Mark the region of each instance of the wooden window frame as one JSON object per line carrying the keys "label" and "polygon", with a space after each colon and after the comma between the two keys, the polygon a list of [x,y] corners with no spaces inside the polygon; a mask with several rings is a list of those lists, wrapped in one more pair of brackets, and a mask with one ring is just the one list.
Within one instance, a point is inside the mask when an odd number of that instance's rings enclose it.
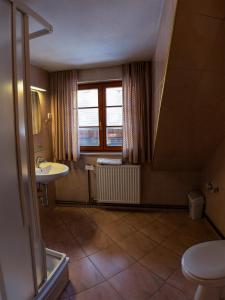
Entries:
{"label": "wooden window frame", "polygon": [[[98,98],[99,120],[99,132],[100,146],[81,146],[80,149],[81,152],[121,152],[122,150],[122,146],[107,146],[106,139],[106,128],[110,126],[106,126],[106,88],[115,87],[122,87],[122,81],[112,81],[108,82],[86,83],[82,83],[78,84],[78,90],[93,89],[98,89]],[[123,126],[111,126],[112,127],[122,127],[123,129]],[[122,107],[120,106],[112,106],[115,107]]]}

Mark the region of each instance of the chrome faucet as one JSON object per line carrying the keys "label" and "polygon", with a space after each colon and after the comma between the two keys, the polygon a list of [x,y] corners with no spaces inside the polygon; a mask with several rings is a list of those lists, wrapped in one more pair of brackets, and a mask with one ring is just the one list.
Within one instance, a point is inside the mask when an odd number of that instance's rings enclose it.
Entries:
{"label": "chrome faucet", "polygon": [[38,155],[35,159],[35,166],[38,168],[40,168],[40,163],[45,161],[43,157],[39,156]]}

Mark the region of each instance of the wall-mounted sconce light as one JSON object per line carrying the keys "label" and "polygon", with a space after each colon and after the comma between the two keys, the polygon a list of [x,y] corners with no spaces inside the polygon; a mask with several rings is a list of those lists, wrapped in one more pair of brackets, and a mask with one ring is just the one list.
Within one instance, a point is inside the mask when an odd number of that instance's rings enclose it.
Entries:
{"label": "wall-mounted sconce light", "polygon": [[47,92],[47,90],[45,89],[33,86],[31,86],[31,90],[36,91],[43,92]]}

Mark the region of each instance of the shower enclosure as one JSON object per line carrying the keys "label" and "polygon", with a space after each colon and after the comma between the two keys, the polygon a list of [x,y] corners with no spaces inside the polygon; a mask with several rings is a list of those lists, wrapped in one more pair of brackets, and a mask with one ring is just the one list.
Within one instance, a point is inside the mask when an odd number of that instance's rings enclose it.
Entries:
{"label": "shower enclosure", "polygon": [[[30,68],[29,49],[29,40],[51,32],[53,27],[40,16],[19,1],[13,0],[0,0],[0,101],[1,105],[0,112],[0,236],[0,300],[48,299],[54,295],[55,299],[67,281],[67,267],[68,259],[65,255],[46,249],[43,244],[40,229],[33,158],[33,149],[32,126],[29,73]],[[42,27],[36,32],[29,32],[29,22],[32,17]],[[54,286],[60,276],[63,276],[61,282],[61,289]]]}

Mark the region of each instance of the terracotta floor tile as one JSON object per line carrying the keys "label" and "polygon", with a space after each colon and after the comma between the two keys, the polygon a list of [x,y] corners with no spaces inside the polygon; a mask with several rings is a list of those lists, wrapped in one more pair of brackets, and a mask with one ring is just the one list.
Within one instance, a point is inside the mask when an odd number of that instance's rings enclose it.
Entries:
{"label": "terracotta floor tile", "polygon": [[111,245],[105,249],[100,251],[93,255],[89,256],[90,259],[98,269],[103,274],[105,278],[109,278],[114,275],[128,267],[128,266],[134,262],[132,258],[124,251],[118,246],[115,244]]}
{"label": "terracotta floor tile", "polygon": [[[186,212],[143,212],[117,211],[97,208],[63,207],[52,209],[41,210],[41,226],[46,246],[65,253],[70,257],[69,270],[70,281],[60,299],[65,300],[96,300],[112,300],[116,299],[143,300],[185,300],[193,299],[196,286],[186,280],[181,271],[180,266],[181,256],[186,249],[199,242],[218,238],[205,220],[195,221],[191,220]],[[135,259],[140,261],[135,263]]]}
{"label": "terracotta floor tile", "polygon": [[95,233],[98,229],[98,228],[94,223],[89,220],[87,222],[87,220],[85,221],[80,221],[69,223],[66,226],[68,230],[72,233],[77,240],[81,240],[87,236],[85,235],[95,234]]}
{"label": "terracotta floor tile", "polygon": [[105,210],[100,210],[102,211],[99,211],[91,215],[90,214],[90,219],[96,224],[101,227],[103,225],[111,223],[117,219],[118,219],[118,217]]}
{"label": "terracotta floor tile", "polygon": [[118,242],[119,246],[125,250],[130,256],[137,260],[139,259],[151,251],[151,250],[156,244],[155,242],[150,239],[139,232],[135,232],[128,237],[119,241]]}
{"label": "terracotta floor tile", "polygon": [[92,288],[71,297],[70,300],[113,300],[122,300],[121,296],[116,292],[108,282],[104,282]]}
{"label": "terracotta floor tile", "polygon": [[53,221],[57,223],[62,223],[61,219],[56,216],[56,214],[55,214],[53,209],[49,209],[47,208],[46,212],[44,208],[41,208],[39,211],[39,213],[41,225],[45,224],[49,224],[51,227],[52,221]]}
{"label": "terracotta floor tile", "polygon": [[69,277],[72,284],[76,293],[78,293],[94,286],[104,281],[104,279],[100,272],[97,270],[90,260],[87,257],[71,263],[69,265]]}
{"label": "terracotta floor tile", "polygon": [[67,300],[70,296],[75,294],[76,292],[75,286],[74,286],[73,282],[69,281],[66,287],[60,297],[60,300],[63,299],[63,300],[65,299]]}
{"label": "terracotta floor tile", "polygon": [[[67,296],[68,297],[60,296],[60,297],[56,299],[58,300],[71,300],[72,298],[71,299],[72,295],[71,297]],[[74,297],[74,299],[75,299],[75,298]]]}
{"label": "terracotta floor tile", "polygon": [[144,266],[154,273],[161,277],[161,278],[165,280],[180,266],[181,262],[181,258],[173,252],[168,249],[167,249],[160,245],[159,245],[155,247],[154,247],[148,255],[142,258],[139,262]]}
{"label": "terracotta floor tile", "polygon": [[151,295],[152,295],[163,285],[163,281],[159,278],[148,271],[142,266],[140,264],[136,263],[124,271],[112,277],[109,281],[112,285],[119,293],[124,299],[129,300],[145,300],[149,299]]}
{"label": "terracotta floor tile", "polygon": [[64,224],[59,225],[61,226],[54,226],[52,225],[45,228],[42,228],[42,235],[47,247],[52,247],[57,243],[61,243],[70,242],[73,238],[72,234],[68,231]]}
{"label": "terracotta floor tile", "polygon": [[157,293],[148,300],[188,300],[188,299],[184,293],[173,287],[167,284],[165,284]]}
{"label": "terracotta floor tile", "polygon": [[57,207],[59,208],[55,208],[54,212],[57,217],[61,219],[64,223],[68,223],[79,220],[83,220],[87,219],[87,216],[82,209],[83,208],[77,207],[79,208],[73,207]]}
{"label": "terracotta floor tile", "polygon": [[189,236],[183,235],[182,232],[179,234],[178,234],[174,232],[174,233],[167,238],[162,242],[162,245],[179,255],[183,255],[184,252],[190,247],[195,244],[196,244],[196,240]]}
{"label": "terracotta floor tile", "polygon": [[135,233],[137,230],[124,221],[120,219],[109,224],[105,224],[105,225],[101,227],[104,232],[112,239],[115,241],[119,241]]}
{"label": "terracotta floor tile", "polygon": [[63,243],[62,241],[58,242],[56,241],[53,246],[54,247],[48,246],[51,249],[53,249],[62,253],[65,253],[70,259],[70,261],[78,260],[86,256],[86,254],[75,239],[72,236],[70,240],[65,240]]}
{"label": "terracotta floor tile", "polygon": [[81,246],[84,250],[87,255],[90,255],[95,253],[98,251],[108,247],[112,242],[112,240],[103,232],[99,230],[97,230],[93,232],[89,232],[82,237],[78,238],[78,240]]}
{"label": "terracotta floor tile", "polygon": [[191,220],[186,224],[177,230],[177,234],[180,234],[192,237],[197,242],[202,242],[207,241],[214,240],[218,239],[218,237],[214,231],[208,225],[204,219],[200,220]]}
{"label": "terracotta floor tile", "polygon": [[[131,213],[127,212],[126,213],[123,211],[107,210],[103,211],[109,216],[112,221],[112,222],[122,220],[121,219],[124,217],[129,215]],[[111,222],[110,220],[110,222],[100,223],[100,226],[106,224],[110,224]]]}
{"label": "terracotta floor tile", "polygon": [[155,219],[150,214],[142,212],[132,212],[126,216],[120,219],[126,222],[131,226],[134,227],[139,230],[146,226]]}
{"label": "terracotta floor tile", "polygon": [[156,220],[161,216],[161,212],[159,211],[149,211],[145,213],[149,214],[148,215],[148,218],[151,220]]}
{"label": "terracotta floor tile", "polygon": [[51,227],[54,224],[62,224],[62,220],[58,216],[56,213],[56,209],[54,208],[41,208],[39,212],[41,225],[47,224]]}
{"label": "terracotta floor tile", "polygon": [[179,268],[167,281],[169,284],[176,288],[180,290],[184,293],[189,297],[191,298],[194,296],[197,286],[191,282],[186,279],[182,273],[181,268]]}
{"label": "terracotta floor tile", "polygon": [[63,221],[64,223],[70,225],[70,226],[74,225],[74,226],[78,224],[78,225],[80,224],[91,223],[91,221],[89,217],[85,214],[82,214],[84,215],[78,217],[78,218],[73,217],[73,218],[71,217],[69,221],[65,222],[66,221]]}
{"label": "terracotta floor tile", "polygon": [[115,219],[117,220],[129,214],[131,212],[124,210],[120,209],[122,210],[110,209],[112,210],[108,210],[106,211],[111,213],[110,214],[114,215]]}
{"label": "terracotta floor tile", "polygon": [[101,209],[100,208],[90,207],[84,207],[80,208],[82,209],[84,213],[90,216],[91,215],[97,212],[101,211]]}
{"label": "terracotta floor tile", "polygon": [[69,298],[68,294],[67,293],[66,289],[65,288],[62,294],[61,294],[58,300],[68,300]]}
{"label": "terracotta floor tile", "polygon": [[177,211],[175,212],[165,212],[161,213],[160,217],[157,219],[161,222],[166,225],[168,224],[171,225],[178,227],[185,224],[190,221],[190,219],[188,213],[185,211]]}
{"label": "terracotta floor tile", "polygon": [[141,232],[153,240],[159,243],[163,241],[166,238],[173,232],[176,230],[176,227],[172,225],[167,224],[166,226],[162,223],[157,220],[155,220],[149,224],[145,227],[140,230]]}

